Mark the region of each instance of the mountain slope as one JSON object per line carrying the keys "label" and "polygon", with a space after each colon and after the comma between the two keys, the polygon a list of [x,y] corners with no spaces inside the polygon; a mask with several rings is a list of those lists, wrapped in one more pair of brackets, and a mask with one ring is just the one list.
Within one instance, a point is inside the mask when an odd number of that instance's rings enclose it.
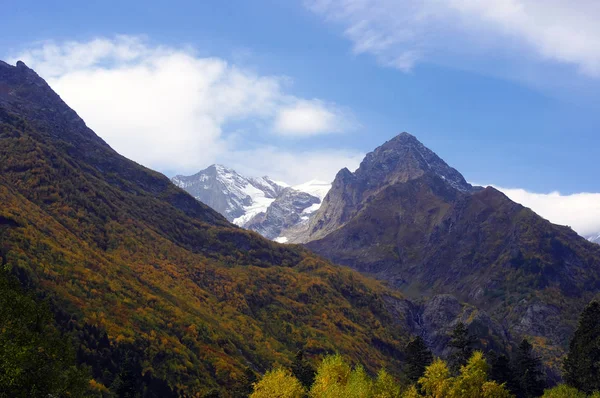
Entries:
{"label": "mountain slope", "polygon": [[355,174],[341,170],[323,204],[311,222],[311,241],[306,246],[333,261],[376,276],[391,283],[408,294],[418,296],[444,293],[451,294],[487,312],[504,325],[513,340],[526,336],[533,338],[540,351],[545,351],[547,359],[558,356],[566,346],[581,309],[600,290],[600,246],[594,245],[579,236],[569,228],[551,224],[527,208],[513,202],[500,192],[490,187],[484,189],[470,187],[458,173],[427,151],[409,134],[401,134],[367,156]]}
{"label": "mountain slope", "polygon": [[79,361],[92,365],[96,379],[110,388],[131,382],[159,391],[201,396],[217,387],[226,397],[244,380],[245,369],[262,372],[276,363],[288,364],[296,350],[304,347],[310,356],[336,350],[375,369],[383,365],[398,371],[399,349],[409,332],[402,312],[388,310],[405,302],[400,295],[352,271],[331,265],[298,246],[283,247],[232,225],[226,219],[169,182],[167,178],[120,156],[88,128],[75,112],[68,108],[43,80],[21,62],[15,67],[0,62],[0,252],[3,266],[18,276],[22,283],[50,299],[63,329],[77,337]]}

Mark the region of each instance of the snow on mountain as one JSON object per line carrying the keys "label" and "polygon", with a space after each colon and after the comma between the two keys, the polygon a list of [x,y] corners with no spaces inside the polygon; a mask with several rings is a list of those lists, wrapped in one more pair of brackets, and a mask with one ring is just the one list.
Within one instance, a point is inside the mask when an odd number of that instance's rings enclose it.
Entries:
{"label": "snow on mountain", "polygon": [[266,237],[284,243],[288,240],[284,235],[287,231],[307,222],[312,214],[319,208],[331,185],[322,181],[312,180],[303,184],[292,186],[282,182],[272,180],[268,177],[253,178],[244,176],[231,169],[221,165],[213,165],[192,176],[177,176],[172,179],[173,183],[184,189],[198,200],[210,206],[222,214],[230,221],[240,226],[257,231]]}
{"label": "snow on mountain", "polygon": [[587,239],[592,242],[595,243],[600,244],[600,234],[593,234],[595,235],[588,236]]}
{"label": "snow on mountain", "polygon": [[172,179],[173,183],[187,191],[198,200],[208,205],[225,216],[228,220],[240,225],[257,214],[266,210],[285,188],[266,177],[256,178],[246,178],[233,170],[220,165],[213,165],[192,176],[177,176]]}
{"label": "snow on mountain", "polygon": [[317,197],[322,201],[330,189],[331,187],[331,183],[324,182],[319,180],[312,180],[305,183],[293,186],[292,188],[299,191],[304,192]]}

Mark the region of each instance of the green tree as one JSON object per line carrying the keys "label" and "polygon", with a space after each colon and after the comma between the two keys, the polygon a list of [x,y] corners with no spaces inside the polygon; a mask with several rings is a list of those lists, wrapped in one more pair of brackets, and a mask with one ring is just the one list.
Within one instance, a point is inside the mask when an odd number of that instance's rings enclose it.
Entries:
{"label": "green tree", "polygon": [[25,292],[16,279],[6,271],[0,269],[0,397],[15,397],[84,396],[89,388],[89,374],[76,366],[75,353],[70,340],[60,334],[55,326],[53,317],[46,303],[38,301],[31,293]]}
{"label": "green tree", "polygon": [[595,390],[600,390],[600,304],[596,301],[592,301],[584,310],[581,314],[578,327],[570,343],[570,347],[569,352],[564,362],[564,376],[567,384],[585,392],[590,393]]}
{"label": "green tree", "polygon": [[541,398],[587,398],[586,394],[573,387],[568,386],[564,384],[562,384],[550,389],[546,390]]}
{"label": "green tree", "polygon": [[423,375],[426,368],[428,366],[433,362],[433,356],[422,337],[418,336],[407,344],[405,351],[405,359],[406,365],[404,371],[409,381],[413,383],[417,382]]}
{"label": "green tree", "polygon": [[306,391],[300,382],[289,371],[282,369],[276,369],[266,373],[261,379],[261,380],[254,384],[254,390],[250,396],[250,398],[301,398],[305,396]]}
{"label": "green tree", "polygon": [[249,396],[253,391],[253,387],[257,380],[256,375],[251,368],[247,367],[243,374],[237,382],[231,393],[233,398],[245,398]]}
{"label": "green tree", "polygon": [[516,371],[519,388],[518,395],[525,398],[538,397],[542,395],[546,384],[542,370],[541,362],[539,358],[534,355],[532,346],[525,338],[519,346],[516,355]]}
{"label": "green tree", "polygon": [[504,384],[510,392],[515,393],[518,391],[518,387],[515,372],[510,360],[505,354],[498,354],[493,351],[487,354],[488,358],[487,359],[490,368],[489,373],[489,379],[494,381],[500,384]]}
{"label": "green tree", "polygon": [[299,350],[296,354],[291,368],[292,373],[302,384],[306,389],[310,389],[310,388],[314,382],[316,373],[315,369],[311,364],[304,356],[303,350]]}
{"label": "green tree", "polygon": [[461,366],[466,365],[473,352],[473,347],[474,339],[469,332],[465,324],[461,322],[459,322],[452,331],[451,338],[448,345],[452,350],[452,352],[448,359],[449,359],[450,368],[453,374],[457,374]]}

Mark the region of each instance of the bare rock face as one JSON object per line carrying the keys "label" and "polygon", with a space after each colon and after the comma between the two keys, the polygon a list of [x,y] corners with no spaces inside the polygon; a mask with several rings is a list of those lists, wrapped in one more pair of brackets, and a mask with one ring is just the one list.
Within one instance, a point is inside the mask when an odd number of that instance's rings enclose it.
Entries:
{"label": "bare rock face", "polygon": [[294,226],[300,222],[308,220],[308,215],[303,213],[303,211],[320,202],[318,198],[307,193],[287,187],[268,208],[266,212],[260,213],[248,221],[243,227],[253,230],[270,239],[275,239],[281,236],[283,231]]}
{"label": "bare rock face", "polygon": [[305,241],[309,241],[321,238],[344,225],[361,210],[370,199],[391,185],[416,179],[426,174],[432,174],[438,176],[454,188],[462,192],[470,192],[474,189],[457,170],[450,167],[432,151],[427,148],[409,133],[402,133],[365,156],[359,168],[353,173],[345,168],[338,173],[328,194],[325,198],[321,207],[311,221]]}
{"label": "bare rock face", "polygon": [[416,301],[400,300],[388,296],[385,301],[388,311],[399,319],[407,320],[406,326],[416,335],[422,336],[428,346],[436,356],[447,357],[450,353],[448,345],[452,331],[459,322],[464,323],[471,334],[477,338],[475,348],[485,350],[494,350],[498,352],[507,352],[512,343],[510,337],[504,330],[501,324],[494,320],[485,312],[465,303],[461,303],[453,295],[437,295],[428,299]]}

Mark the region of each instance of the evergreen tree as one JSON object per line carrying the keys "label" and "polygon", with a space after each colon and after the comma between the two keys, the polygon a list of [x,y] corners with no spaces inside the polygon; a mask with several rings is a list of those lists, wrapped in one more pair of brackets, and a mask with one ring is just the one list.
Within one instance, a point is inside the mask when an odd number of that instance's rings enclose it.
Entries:
{"label": "evergreen tree", "polygon": [[453,349],[449,359],[450,368],[453,374],[457,374],[460,369],[460,367],[466,365],[473,352],[472,346],[474,343],[474,339],[469,332],[465,324],[461,322],[459,322],[452,331],[451,339],[448,345]]}
{"label": "evergreen tree", "polygon": [[405,373],[408,379],[413,383],[417,382],[423,375],[427,366],[429,366],[433,361],[433,356],[422,337],[418,336],[407,344],[405,351],[405,360],[406,364],[405,369]]}
{"label": "evergreen tree", "polygon": [[505,354],[498,354],[493,351],[487,354],[490,368],[489,373],[489,378],[499,384],[505,384],[506,388],[511,392],[515,394],[518,390],[518,382],[516,378],[515,372],[510,360]]}
{"label": "evergreen tree", "polygon": [[247,367],[244,372],[242,376],[237,382],[234,388],[232,389],[231,394],[233,398],[246,398],[252,393],[254,384],[257,380],[256,374],[254,372],[251,368]]}
{"label": "evergreen tree", "polygon": [[0,397],[22,398],[58,396],[90,396],[88,389],[90,377],[89,372],[76,366],[75,353],[71,340],[58,331],[48,304],[38,299],[34,294],[23,289],[18,280],[4,270],[0,268]]}
{"label": "evergreen tree", "polygon": [[532,346],[525,338],[518,348],[516,356],[516,368],[519,390],[517,395],[524,398],[537,397],[541,396],[543,394],[546,383],[545,382],[540,359],[534,355]]}
{"label": "evergreen tree", "polygon": [[306,389],[310,389],[315,379],[316,370],[311,364],[304,356],[303,350],[299,350],[296,355],[291,367],[292,373],[302,384]]}
{"label": "evergreen tree", "polygon": [[600,303],[593,301],[586,307],[581,315],[578,327],[570,344],[570,349],[564,363],[565,379],[568,385],[589,393],[596,390],[600,390]]}

